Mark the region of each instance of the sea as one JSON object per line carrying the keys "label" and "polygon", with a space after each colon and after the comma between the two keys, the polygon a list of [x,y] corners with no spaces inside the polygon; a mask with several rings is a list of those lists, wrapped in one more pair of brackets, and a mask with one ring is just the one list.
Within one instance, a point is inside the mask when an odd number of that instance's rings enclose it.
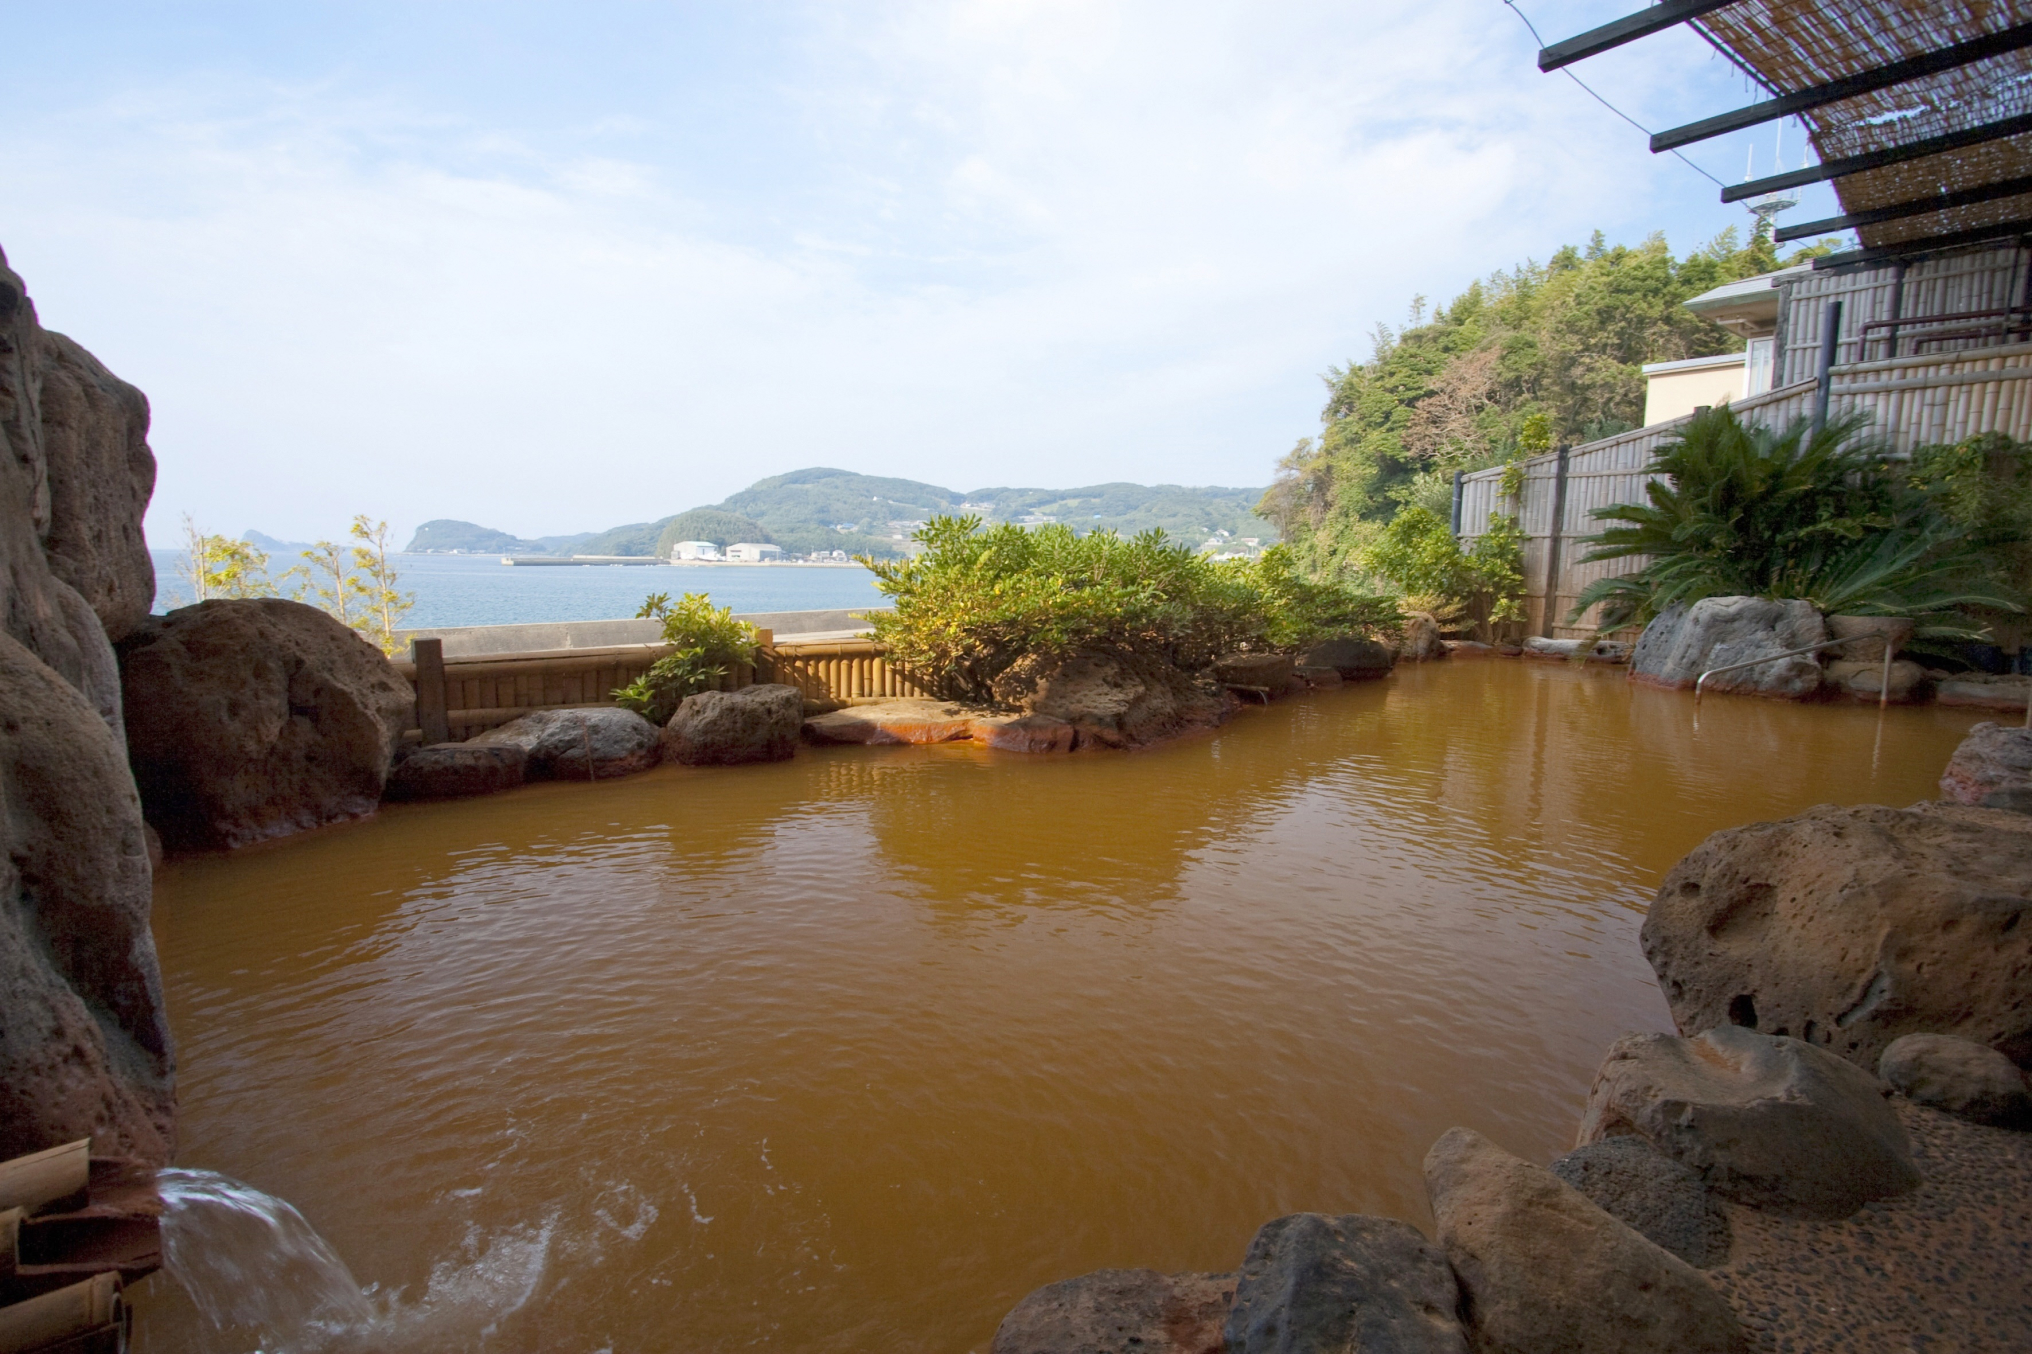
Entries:
{"label": "sea", "polygon": [[[496,556],[404,554],[394,557],[399,589],[415,599],[401,623],[401,628],[429,628],[630,618],[650,594],[701,592],[738,614],[883,606],[887,601],[875,588],[873,574],[860,566],[748,565],[655,565],[507,566]],[[181,551],[152,550],[157,576],[156,613],[190,604],[192,597]]]}

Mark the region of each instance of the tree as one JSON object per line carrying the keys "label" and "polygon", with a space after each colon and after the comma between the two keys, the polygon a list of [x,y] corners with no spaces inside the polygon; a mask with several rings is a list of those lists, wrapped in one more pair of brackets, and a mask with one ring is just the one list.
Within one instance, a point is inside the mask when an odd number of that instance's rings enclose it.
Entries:
{"label": "tree", "polygon": [[349,533],[356,543],[351,552],[354,573],[363,610],[351,623],[386,653],[393,654],[398,646],[396,635],[398,623],[414,603],[414,594],[404,594],[397,589],[397,574],[389,560],[388,525],[385,521],[372,523],[366,514],[358,514],[353,520]]}
{"label": "tree", "polygon": [[185,556],[178,569],[190,588],[193,603],[210,599],[274,596],[275,588],[267,575],[268,556],[247,541],[203,533],[189,513],[184,516]]}
{"label": "tree", "polygon": [[1610,246],[1597,234],[1584,251],[1571,247],[1476,282],[1428,318],[1414,305],[1411,324],[1396,334],[1379,325],[1372,358],[1329,370],[1321,433],[1288,453],[1258,511],[1275,523],[1305,569],[1315,577],[1357,579],[1385,523],[1412,506],[1442,513],[1454,474],[1637,427],[1643,412],[1642,364],[1740,350],[1741,340],[1685,309],[1682,302],[1715,286],[1780,266],[1768,237],[1759,234],[1745,247],[1732,229],[1678,260],[1656,234],[1636,247]]}

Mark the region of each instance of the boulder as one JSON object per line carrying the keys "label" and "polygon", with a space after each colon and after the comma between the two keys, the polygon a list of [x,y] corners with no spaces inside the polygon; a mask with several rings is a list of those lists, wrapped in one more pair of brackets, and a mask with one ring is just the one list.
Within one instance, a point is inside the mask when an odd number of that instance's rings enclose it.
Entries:
{"label": "boulder", "polygon": [[998,750],[1024,752],[1060,752],[1073,750],[1077,735],[1071,723],[1046,715],[1031,714],[1027,715],[980,715],[970,720],[970,740]]}
{"label": "boulder", "polygon": [[1796,1217],[1842,1218],[1871,1200],[1902,1194],[1921,1183],[1908,1138],[1871,1073],[1800,1040],[1724,1025],[1691,1040],[1662,1034],[1629,1034],[1612,1045],[1594,1080],[1580,1132],[1581,1145],[1628,1133],[1698,1173],[1709,1188],[1733,1200]]}
{"label": "boulder", "polygon": [[1548,1170],[1516,1158],[1471,1130],[1456,1127],[1441,1137],[1425,1157],[1424,1174],[1442,1245],[1463,1292],[1462,1315],[1474,1350],[1528,1354],[1732,1354],[1743,1346],[1743,1335],[1729,1307],[1696,1270],[1605,1212]]}
{"label": "boulder", "polygon": [[[1646,626],[1631,655],[1631,678],[1666,687],[1689,688],[1708,670],[1808,646],[1828,639],[1826,623],[1809,601],[1777,601],[1741,596],[1705,598],[1689,607],[1670,607]],[[1804,654],[1718,675],[1708,681],[1705,689],[1795,699],[1812,696],[1821,684],[1821,668],[1814,654]]]}
{"label": "boulder", "polygon": [[1977,675],[1962,674],[1937,683],[1935,691],[1936,700],[1943,705],[2021,712],[2026,709],[2028,692],[2032,687],[2021,677],[1987,679]]}
{"label": "boulder", "polygon": [[233,847],[371,814],[381,799],[396,743],[414,710],[413,690],[375,646],[316,608],[278,599],[210,600],[143,622],[120,647],[129,753],[146,813],[171,848]]}
{"label": "boulder", "polygon": [[121,747],[85,697],[13,638],[0,632],[0,1161],[90,1135],[96,1152],[166,1165],[174,1145],[174,1060],[149,922],[152,873],[141,807]]}
{"label": "boulder", "polygon": [[963,741],[972,737],[976,713],[949,702],[919,699],[900,699],[856,705],[806,718],[802,725],[803,736],[813,743],[875,745]]}
{"label": "boulder", "polygon": [[1411,613],[1405,619],[1397,650],[1398,657],[1412,661],[1428,661],[1448,657],[1448,649],[1441,637],[1437,623],[1431,615],[1424,613]]}
{"label": "boulder", "polygon": [[1586,647],[1585,657],[1587,662],[1609,665],[1621,665],[1631,661],[1632,645],[1621,641],[1607,640],[1598,640]]}
{"label": "boulder", "polygon": [[1939,783],[1943,800],[1958,804],[2032,811],[2032,731],[2021,727],[2007,727],[1986,721],[1975,725],[1954,752]]}
{"label": "boulder", "polygon": [[1373,640],[1351,636],[1322,641],[1307,649],[1297,660],[1302,665],[1335,668],[1344,679],[1363,679],[1388,675],[1397,657],[1392,648]]}
{"label": "boulder", "polygon": [[1536,636],[1525,638],[1522,645],[1523,655],[1527,657],[1565,661],[1584,656],[1592,646],[1586,641],[1578,639],[1558,639]]}
{"label": "boulder", "polygon": [[991,1354],[1223,1354],[1222,1330],[1235,1290],[1235,1275],[1194,1273],[1168,1275],[1145,1269],[1101,1270],[1045,1286],[1030,1293],[1002,1320],[991,1343]]}
{"label": "boulder", "polygon": [[1247,1251],[1225,1328],[1227,1354],[1341,1354],[1345,1351],[1390,1351],[1394,1354],[1467,1354],[1468,1347],[1457,1315],[1459,1292],[1445,1255],[1411,1224],[1377,1217],[1301,1213],[1275,1219],[1259,1230]]}
{"label": "boulder", "polygon": [[1838,660],[1876,665],[1881,670],[1885,646],[1888,641],[1894,656],[1914,632],[1915,623],[1911,618],[1845,615],[1836,614],[1824,617],[1830,638],[1846,641],[1842,646],[1825,651],[1829,656]]}
{"label": "boulder", "polygon": [[1496,646],[1479,641],[1469,640],[1449,640],[1444,642],[1450,658],[1468,658],[1491,657],[1497,654]]}
{"label": "boulder", "polygon": [[470,746],[517,746],[525,752],[527,779],[606,780],[633,774],[653,767],[659,761],[661,732],[654,724],[629,709],[613,708],[537,711],[467,740]]}
{"label": "boulder", "polygon": [[1697,1172],[1655,1150],[1641,1136],[1623,1135],[1602,1139],[1566,1153],[1551,1164],[1552,1173],[1639,1234],[1697,1268],[1710,1268],[1726,1260],[1730,1242],[1729,1223]]}
{"label": "boulder", "polygon": [[383,793],[386,800],[415,800],[468,797],[497,792],[522,785],[526,777],[527,749],[513,744],[444,743],[412,749],[398,755]]}
{"label": "boulder", "polygon": [[779,684],[754,684],[736,691],[709,691],[687,696],[668,721],[661,735],[663,759],[690,765],[728,765],[785,760],[794,756],[803,719],[803,696],[797,687]]}
{"label": "boulder", "polygon": [[1269,653],[1236,653],[1217,659],[1212,668],[1215,679],[1224,685],[1266,690],[1276,697],[1285,694],[1293,678],[1293,661],[1288,655]]}
{"label": "boulder", "polygon": [[2032,1127],[2032,1094],[2025,1075],[2010,1059],[1990,1047],[1950,1036],[1914,1033],[1891,1042],[1879,1063],[1879,1076],[1897,1091],[1918,1103],[1979,1123],[2012,1127]]}
{"label": "boulder", "polygon": [[[1880,657],[1874,661],[1837,660],[1826,663],[1823,670],[1823,686],[1830,694],[1873,702],[1880,701],[1884,683],[1882,662]],[[1909,660],[1897,659],[1891,664],[1890,701],[1906,704],[1924,695],[1927,678],[1924,666]]]}
{"label": "boulder", "polygon": [[1337,687],[1343,684],[1343,680],[1336,668],[1322,666],[1294,665],[1293,677],[1310,688],[1316,689],[1328,687]]}
{"label": "boulder", "polygon": [[42,329],[25,287],[0,254],[0,1160],[91,1135],[99,1151],[166,1165],[174,1145],[174,1059],[149,921],[152,869],[149,836],[126,756],[117,664],[108,636],[124,635],[152,605],[154,581],[140,521],[154,480],[146,400],[71,341]]}
{"label": "boulder", "polygon": [[1698,1032],[1726,1023],[1803,1039],[1873,1070],[1889,1042],[1907,1033],[1949,1033],[1997,1048],[2024,1066],[2032,1061],[2032,1004],[2026,988],[2032,965],[2032,889],[2032,817],[1988,809],[1933,804],[1901,808],[1821,806],[1780,822],[1754,824],[1713,834],[1668,873],[1640,929],[1640,940],[1680,1031]]}
{"label": "boulder", "polygon": [[1075,746],[1141,747],[1196,729],[1214,728],[1226,721],[1235,707],[1234,698],[1212,682],[1150,656],[1083,652],[1061,657],[1038,654],[1024,656],[995,679],[991,689],[998,702],[1027,714],[1042,715],[1069,723],[1075,731]]}
{"label": "boulder", "polygon": [[112,374],[88,351],[62,334],[42,331],[34,348],[40,379],[39,408],[48,490],[48,529],[43,544],[52,574],[75,591],[97,616],[109,641],[120,641],[146,618],[155,600],[155,575],[141,526],[157,471],[147,440],[150,418],[149,404],[142,392]]}

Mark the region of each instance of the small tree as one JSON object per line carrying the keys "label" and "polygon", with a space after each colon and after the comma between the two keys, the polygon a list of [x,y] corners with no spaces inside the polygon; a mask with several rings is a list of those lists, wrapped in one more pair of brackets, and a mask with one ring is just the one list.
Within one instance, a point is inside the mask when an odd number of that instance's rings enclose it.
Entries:
{"label": "small tree", "polygon": [[398,575],[389,560],[388,525],[385,521],[372,523],[366,514],[355,515],[349,532],[355,543],[351,551],[356,584],[363,608],[358,617],[350,622],[386,653],[394,653],[397,647],[396,634],[399,622],[414,603],[414,595],[400,592],[397,588]]}
{"label": "small tree", "polygon": [[730,608],[713,608],[708,595],[688,593],[673,607],[666,592],[650,595],[635,615],[662,620],[663,641],[676,649],[652,665],[639,679],[611,693],[617,703],[660,725],[666,723],[686,697],[712,688],[737,664],[753,662],[756,649],[754,627],[734,618]]}
{"label": "small tree", "polygon": [[300,552],[303,563],[291,569],[284,577],[296,579],[292,595],[294,599],[325,611],[343,624],[353,628],[361,614],[361,603],[368,594],[368,586],[355,575],[353,561],[345,548],[332,541],[317,541],[310,550]]}
{"label": "small tree", "polygon": [[178,570],[191,589],[193,602],[217,598],[239,598],[273,596],[276,590],[267,573],[268,556],[247,541],[203,533],[188,513],[183,518],[185,537],[185,558]]}
{"label": "small tree", "polygon": [[1444,521],[1426,508],[1409,508],[1402,512],[1385,528],[1377,544],[1363,553],[1363,566],[1413,596],[1463,610],[1480,637],[1491,638],[1496,624],[1523,618],[1522,532],[1513,516],[1491,513],[1484,533],[1464,552]]}

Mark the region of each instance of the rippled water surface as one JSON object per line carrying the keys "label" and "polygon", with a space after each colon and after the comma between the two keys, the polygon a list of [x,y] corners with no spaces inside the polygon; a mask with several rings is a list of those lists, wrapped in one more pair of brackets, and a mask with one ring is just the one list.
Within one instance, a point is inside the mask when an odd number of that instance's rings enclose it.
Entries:
{"label": "rippled water surface", "polygon": [[[1462,1123],[1540,1161],[1568,1146],[1599,1053],[1620,1032],[1667,1027],[1666,1010],[1635,943],[1643,906],[1665,870],[1710,831],[1830,802],[1922,800],[1975,712],[1817,707],[1710,698],[1695,729],[1690,699],[1561,665],[1489,661],[1404,669],[1387,681],[1248,710],[1221,732],[1141,753],[1029,757],[964,747],[802,749],[792,763],[718,771],[668,767],[618,783],[537,785],[483,801],[390,807],[376,820],[235,854],[173,861],[158,877],[156,926],[183,1064],[183,1165],[223,1171],[293,1202],[382,1303],[431,1312],[429,1349],[939,1351],[984,1350],[1000,1314],[1035,1285],[1102,1266],[1232,1269],[1261,1221],[1296,1209],[1375,1212],[1429,1225],[1418,1162],[1439,1132]],[[144,1350],[220,1347],[190,1304],[155,1280],[141,1311]]]}

